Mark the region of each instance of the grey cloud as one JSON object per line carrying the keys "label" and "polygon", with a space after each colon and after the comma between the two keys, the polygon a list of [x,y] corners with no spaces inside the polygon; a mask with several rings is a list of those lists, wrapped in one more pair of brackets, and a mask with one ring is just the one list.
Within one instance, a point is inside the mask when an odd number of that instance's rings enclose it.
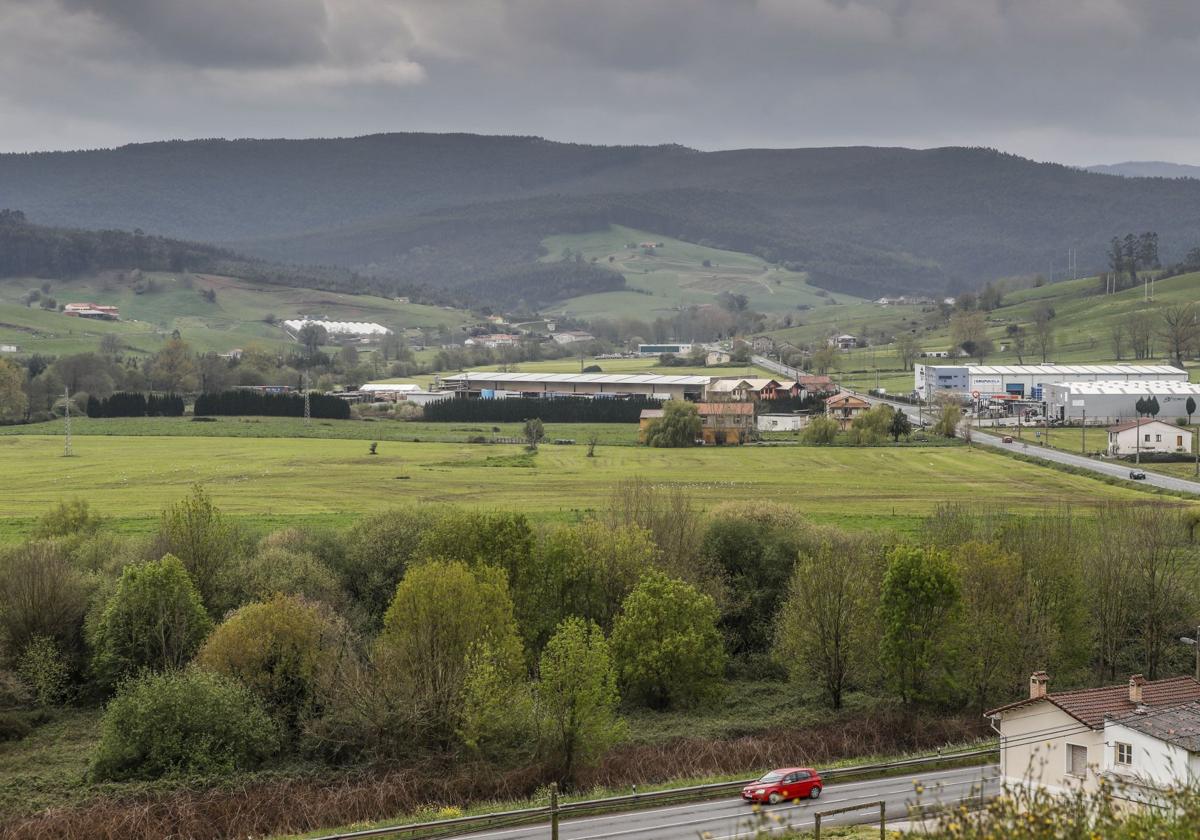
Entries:
{"label": "grey cloud", "polygon": [[1200,163],[1194,139],[1200,130],[1200,4],[1185,0],[0,0],[0,148],[69,147],[166,137],[343,135],[385,130],[471,131],[532,134],[588,142],[678,142],[703,148],[839,144],[992,145],[1037,158],[1085,163],[1122,158],[1169,158]]}

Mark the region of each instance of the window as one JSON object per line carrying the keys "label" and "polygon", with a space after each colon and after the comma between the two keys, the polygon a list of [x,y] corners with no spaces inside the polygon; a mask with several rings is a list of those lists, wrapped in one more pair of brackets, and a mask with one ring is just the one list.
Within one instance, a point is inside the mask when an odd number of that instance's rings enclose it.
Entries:
{"label": "window", "polygon": [[1160,434],[1156,434],[1155,437],[1155,441],[1157,442],[1161,442],[1162,440],[1162,435]]}
{"label": "window", "polygon": [[1115,745],[1115,751],[1116,755],[1115,760],[1118,765],[1132,765],[1132,744],[1118,742]]}
{"label": "window", "polygon": [[1082,778],[1086,777],[1087,763],[1087,748],[1083,746],[1067,744],[1067,774],[1075,777]]}
{"label": "window", "polygon": [[1150,435],[1151,434],[1147,433],[1144,436],[1144,442],[1149,443],[1151,439]]}
{"label": "window", "polygon": [[1183,439],[1182,435],[1177,435],[1176,442],[1176,447],[1181,448],[1183,445]]}

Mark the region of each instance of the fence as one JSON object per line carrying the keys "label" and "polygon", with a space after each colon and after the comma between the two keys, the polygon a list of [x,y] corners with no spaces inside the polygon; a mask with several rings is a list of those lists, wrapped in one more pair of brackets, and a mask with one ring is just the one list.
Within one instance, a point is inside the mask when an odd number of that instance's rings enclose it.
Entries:
{"label": "fence", "polygon": [[[411,840],[416,838],[449,836],[458,830],[469,831],[548,821],[552,839],[557,837],[559,820],[564,816],[621,812],[656,804],[698,801],[737,791],[756,780],[730,781],[645,793],[563,803],[558,803],[557,791],[552,791],[549,805],[419,823],[381,827],[323,836],[317,840],[346,840],[403,835]],[[853,776],[876,774],[882,775],[894,770],[998,755],[998,748],[993,747],[956,753],[947,753],[889,762],[834,769],[821,772],[825,782]],[[860,805],[845,810],[863,810],[868,805]]]}

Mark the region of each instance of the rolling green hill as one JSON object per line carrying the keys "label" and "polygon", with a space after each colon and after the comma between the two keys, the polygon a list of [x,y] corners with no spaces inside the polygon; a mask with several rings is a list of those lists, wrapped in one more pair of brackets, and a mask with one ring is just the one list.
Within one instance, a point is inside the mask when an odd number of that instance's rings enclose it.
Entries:
{"label": "rolling green hill", "polygon": [[[255,344],[266,347],[293,344],[280,326],[266,322],[268,315],[280,320],[302,316],[340,320],[374,321],[394,329],[443,326],[455,329],[468,322],[470,315],[461,310],[399,302],[388,298],[261,283],[219,275],[154,272],[142,273],[143,281],[152,281],[157,290],[138,293],[128,272],[106,272],[96,275],[49,282],[47,294],[61,303],[88,302],[120,306],[122,321],[112,322],[85,320],[23,304],[26,294],[48,282],[38,278],[0,278],[0,343],[19,345],[22,352],[56,355],[95,350],[104,335],[116,335],[128,353],[152,353],[176,330],[199,351],[223,351]],[[201,295],[210,289],[216,293],[213,302]]]}
{"label": "rolling green hill", "polygon": [[[978,148],[905,149],[897,148],[753,149],[701,152],[679,146],[609,147],[547,142],[541,138],[419,134],[393,134],[325,140],[214,140],[141,144],[116,149],[0,156],[0,206],[23,208],[34,221],[91,228],[118,227],[220,243],[269,259],[353,267],[367,276],[340,279],[343,284],[403,283],[525,301],[537,298],[544,278],[523,275],[541,256],[545,237],[606,231],[613,224],[750,255],[807,274],[812,285],[867,297],[913,290],[942,295],[947,289],[976,288],[989,279],[1043,271],[1074,246],[1083,269],[1102,267],[1109,237],[1129,231],[1157,231],[1168,263],[1198,244],[1194,221],[1200,211],[1200,181],[1193,179],[1117,178]],[[551,291],[609,279],[593,274],[549,282]]]}
{"label": "rolling green hill", "polygon": [[[605,230],[582,234],[562,234],[543,239],[544,261],[558,261],[576,254],[622,273],[626,289],[570,298],[547,308],[550,313],[585,319],[600,317],[636,317],[645,319],[666,315],[682,306],[713,304],[722,291],[747,296],[750,308],[763,313],[795,312],[798,307],[821,307],[837,302],[859,302],[858,298],[841,294],[835,295],[807,284],[807,275],[770,264],[755,255],[723,250],[614,224]],[[650,242],[662,244],[649,253],[637,245]]]}

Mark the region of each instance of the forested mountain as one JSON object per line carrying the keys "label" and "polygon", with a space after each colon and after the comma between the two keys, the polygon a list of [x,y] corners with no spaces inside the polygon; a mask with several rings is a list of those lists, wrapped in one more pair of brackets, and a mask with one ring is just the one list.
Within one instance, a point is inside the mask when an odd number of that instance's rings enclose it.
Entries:
{"label": "forested mountain", "polygon": [[[1158,231],[1164,262],[1195,246],[1200,224],[1200,181],[1109,177],[1070,167],[1038,163],[987,149],[846,148],[701,152],[678,146],[606,147],[556,143],[536,138],[462,135],[392,134],[348,139],[167,142],[81,152],[0,155],[0,206],[21,207],[36,222],[87,228],[119,227],[212,242],[274,260],[345,266],[387,281],[529,300],[541,296],[530,273],[544,236],[619,224],[761,256],[810,273],[815,284],[856,293],[928,291],[977,286],[996,276],[1038,272],[1064,265],[1067,248],[1076,248],[1080,270],[1103,268],[1109,238],[1134,229]],[[598,270],[564,268],[552,286],[601,289],[615,281]]]}
{"label": "forested mountain", "polygon": [[1127,177],[1193,178],[1200,179],[1200,166],[1189,165],[1158,161],[1131,161],[1114,164],[1097,165],[1086,167],[1087,171],[1103,174],[1117,175]]}

